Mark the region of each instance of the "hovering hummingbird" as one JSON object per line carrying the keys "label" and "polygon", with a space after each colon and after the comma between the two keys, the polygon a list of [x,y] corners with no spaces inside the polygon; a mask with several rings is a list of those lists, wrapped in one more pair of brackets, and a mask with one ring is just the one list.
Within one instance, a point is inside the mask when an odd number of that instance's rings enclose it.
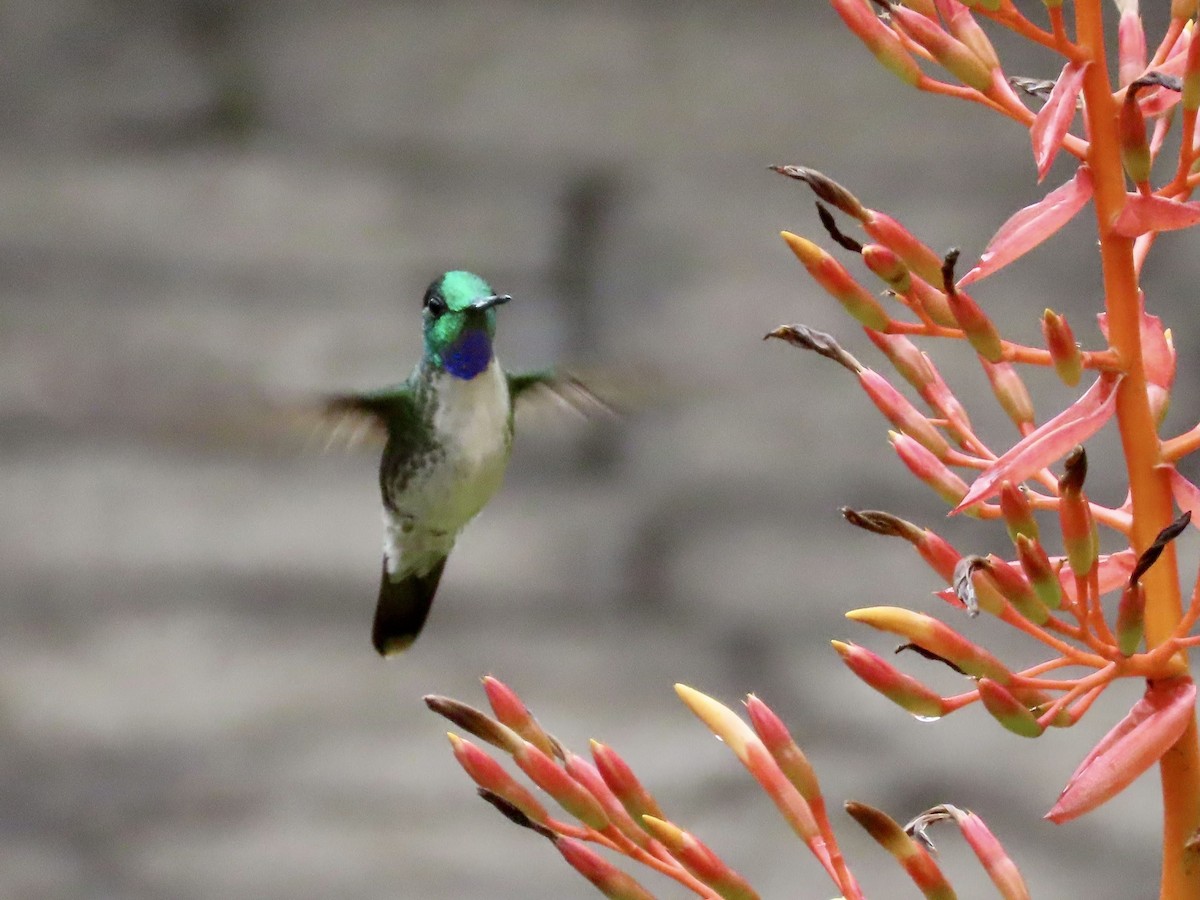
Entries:
{"label": "hovering hummingbird", "polygon": [[557,377],[551,370],[517,374],[506,372],[493,353],[497,308],[512,298],[495,292],[480,276],[464,271],[449,271],[430,284],[423,299],[424,354],[404,383],[377,391],[333,397],[327,403],[328,414],[364,417],[387,435],[379,470],[384,526],[382,574],[372,632],[373,647],[384,657],[403,651],[416,639],[427,617],[448,557],[462,528],[481,511],[501,484],[511,454],[514,403],[540,385],[562,396],[571,393],[595,398],[574,379]]}

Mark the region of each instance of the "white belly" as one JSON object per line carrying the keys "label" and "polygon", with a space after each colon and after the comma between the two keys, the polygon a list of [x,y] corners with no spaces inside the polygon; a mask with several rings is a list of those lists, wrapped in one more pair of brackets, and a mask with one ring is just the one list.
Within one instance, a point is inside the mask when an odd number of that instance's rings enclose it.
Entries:
{"label": "white belly", "polygon": [[425,569],[450,550],[459,531],[485,506],[501,484],[511,449],[510,401],[506,378],[494,358],[488,368],[474,379],[464,380],[444,373],[435,385],[438,401],[432,425],[445,455],[435,464],[414,477],[405,491],[402,517],[385,511],[385,550],[391,572]]}

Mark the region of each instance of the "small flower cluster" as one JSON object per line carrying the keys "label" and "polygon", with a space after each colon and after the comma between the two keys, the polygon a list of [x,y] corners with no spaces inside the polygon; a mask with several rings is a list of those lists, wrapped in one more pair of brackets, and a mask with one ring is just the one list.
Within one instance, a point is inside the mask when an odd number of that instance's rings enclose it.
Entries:
{"label": "small flower cluster", "polygon": [[[650,900],[654,895],[593,847],[620,854],[674,880],[699,897],[729,900],[758,900],[751,885],[699,839],[670,821],[624,760],[611,747],[592,740],[590,759],[577,755],[544,730],[512,688],[488,676],[482,680],[493,715],[450,698],[426,696],[426,705],[465,731],[502,752],[574,821],[553,818],[540,801],[481,747],[453,733],[448,736],[456,759],[477,785],[481,796],[514,822],[550,840],[567,862],[606,896],[615,900]],[[862,894],[839,849],[814,770],[782,721],[764,702],[751,694],[745,702],[749,723],[721,703],[685,685],[676,685],[677,694],[694,714],[726,744],[771,799],[790,828],[803,841],[846,900],[861,900]],[[950,900],[956,895],[933,857],[926,831],[935,822],[954,822],[1005,900],[1024,900],[1030,896],[1016,868],[982,820],[973,813],[947,805],[927,811],[903,828],[881,811],[861,803],[847,803],[846,810],[897,862],[926,897]]]}

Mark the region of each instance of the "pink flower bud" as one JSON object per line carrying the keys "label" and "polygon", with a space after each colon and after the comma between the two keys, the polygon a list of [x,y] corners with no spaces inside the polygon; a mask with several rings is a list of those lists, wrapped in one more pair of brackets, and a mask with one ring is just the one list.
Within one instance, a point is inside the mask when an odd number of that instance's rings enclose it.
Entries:
{"label": "pink flower bud", "polygon": [[548,794],[566,811],[588,827],[601,831],[611,824],[599,802],[579,782],[574,779],[549,756],[529,742],[523,742],[523,746],[513,754],[514,761],[536,785]]}
{"label": "pink flower bud", "polygon": [[750,695],[746,701],[747,710],[753,727],[780,768],[806,801],[811,805],[823,802],[816,774],[810,762],[795,741],[784,723],[766,704],[754,695]]}
{"label": "pink flower bud", "polygon": [[953,507],[959,503],[967,491],[967,485],[931,452],[926,447],[907,435],[889,431],[889,439],[900,458],[913,474],[929,486],[946,502]]}
{"label": "pink flower bud", "polygon": [[902,44],[897,35],[884,25],[869,7],[860,0],[831,0],[831,4],[849,28],[866,46],[882,65],[907,84],[916,85],[922,76],[919,66]]}
{"label": "pink flower bud", "polygon": [[849,272],[829,254],[817,245],[790,232],[781,232],[782,237],[818,284],[839,301],[851,316],[867,327],[882,331],[887,329],[891,320],[877,300],[851,276]]}
{"label": "pink flower bud", "polygon": [[1052,609],[1058,609],[1061,605],[1061,587],[1057,572],[1052,566],[1046,553],[1040,542],[1021,534],[1015,542],[1020,565],[1035,591],[1045,605]]}
{"label": "pink flower bud", "polygon": [[639,823],[635,821],[610,789],[592,763],[578,755],[567,751],[564,755],[563,766],[566,772],[586,789],[600,804],[610,822],[626,837],[636,845],[645,849],[649,843],[648,836]]}
{"label": "pink flower bud", "polygon": [[628,765],[612,748],[593,740],[589,743],[597,770],[609,788],[625,808],[634,821],[640,823],[644,815],[651,815],[663,818],[663,813],[655,799],[644,787]]}
{"label": "pink flower bud", "polygon": [[611,900],[655,900],[654,896],[626,873],[619,869],[583,842],[574,838],[559,836],[554,839],[555,846],[570,865]]}
{"label": "pink flower bud", "polygon": [[919,718],[936,719],[946,714],[947,710],[944,700],[940,696],[916,679],[901,672],[881,657],[866,648],[833,640],[832,645],[852,672],[873,689]]}
{"label": "pink flower bud", "polygon": [[1012,364],[1004,362],[992,363],[984,359],[982,363],[994,394],[1005,412],[1023,433],[1034,426],[1035,416],[1032,401],[1027,388]]}
{"label": "pink flower bud", "polygon": [[553,741],[544,731],[515,692],[505,684],[491,676],[487,676],[482,679],[485,691],[494,713],[501,723],[512,729],[523,738],[533,743],[547,755],[558,755],[558,749]]}
{"label": "pink flower bud", "polygon": [[1125,87],[1144,73],[1147,63],[1147,51],[1145,35],[1138,9],[1138,3],[1117,4],[1122,7],[1118,24],[1118,81],[1121,86]]}
{"label": "pink flower bud", "polygon": [[878,409],[897,429],[917,441],[940,460],[944,460],[950,453],[950,446],[940,431],[882,376],[870,369],[863,369],[858,372],[859,381],[864,390]]}
{"label": "pink flower bud", "polygon": [[891,11],[894,21],[912,38],[927,49],[944,68],[969,87],[984,93],[988,92],[992,85],[991,69],[967,46],[943,30],[938,24],[919,14],[902,6],[893,5]]}
{"label": "pink flower bud", "polygon": [[994,47],[969,10],[974,3],[962,3],[957,0],[938,0],[937,4],[951,34],[969,48],[976,57],[991,71],[1000,70],[1000,61]]}
{"label": "pink flower bud", "polygon": [[867,335],[874,344],[888,359],[899,374],[923,396],[925,390],[934,382],[935,378],[931,363],[922,351],[908,338],[902,335],[894,335],[868,329]]}
{"label": "pink flower bud", "polygon": [[945,808],[957,824],[966,841],[977,857],[1004,900],[1030,900],[1030,894],[1018,869],[1001,844],[979,816],[969,811],[958,809],[947,804]]}
{"label": "pink flower bud", "polygon": [[501,797],[519,809],[534,822],[545,823],[548,818],[547,811],[528,790],[515,781],[501,765],[479,747],[453,734],[448,734],[455,759],[477,785]]}
{"label": "pink flower bud", "polygon": [[949,328],[958,328],[959,324],[952,310],[946,294],[921,278],[912,278],[911,283],[911,291],[910,296],[925,312],[935,324]]}

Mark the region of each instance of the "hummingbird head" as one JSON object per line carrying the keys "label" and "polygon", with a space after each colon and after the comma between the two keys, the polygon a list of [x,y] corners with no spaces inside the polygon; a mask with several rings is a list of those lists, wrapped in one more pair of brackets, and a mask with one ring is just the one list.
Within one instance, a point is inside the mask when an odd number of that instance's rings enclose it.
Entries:
{"label": "hummingbird head", "polygon": [[423,298],[423,322],[426,362],[430,365],[459,378],[469,380],[483,372],[492,360],[492,342],[495,332],[496,306],[511,300],[509,295],[497,295],[481,277],[465,271],[449,271],[430,284]]}

